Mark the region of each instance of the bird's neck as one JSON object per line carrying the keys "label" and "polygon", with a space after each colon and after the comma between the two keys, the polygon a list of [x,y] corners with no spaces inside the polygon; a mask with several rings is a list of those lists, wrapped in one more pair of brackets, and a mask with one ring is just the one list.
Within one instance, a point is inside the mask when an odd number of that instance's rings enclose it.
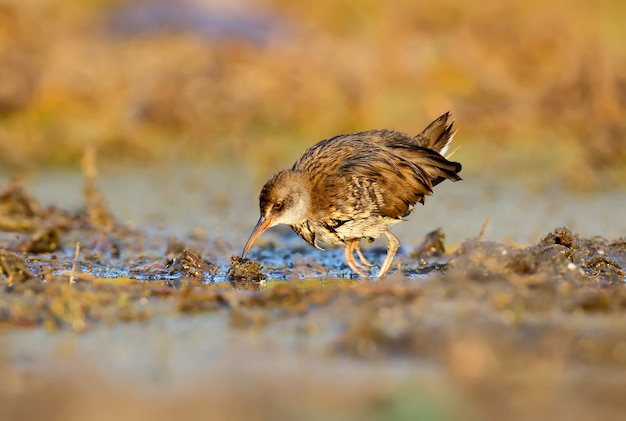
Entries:
{"label": "bird's neck", "polygon": [[289,210],[289,218],[292,223],[301,223],[305,221],[309,218],[311,210],[312,198],[311,196],[312,192],[310,180],[306,176],[306,174],[298,172],[290,171],[289,183],[292,190],[291,196],[293,200]]}

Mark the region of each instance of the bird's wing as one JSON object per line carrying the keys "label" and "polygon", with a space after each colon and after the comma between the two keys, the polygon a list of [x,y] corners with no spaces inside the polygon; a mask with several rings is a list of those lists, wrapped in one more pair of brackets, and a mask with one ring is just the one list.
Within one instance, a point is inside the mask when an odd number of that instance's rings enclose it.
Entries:
{"label": "bird's wing", "polygon": [[432,187],[447,178],[454,180],[461,179],[456,173],[460,171],[460,164],[448,161],[438,153],[418,145],[415,140],[402,132],[386,130],[378,130],[334,137],[318,143],[305,152],[301,158],[294,164],[293,170],[309,172],[318,197],[317,208],[326,216],[325,223],[331,225],[341,225],[347,219],[351,219],[379,215],[392,218],[402,218],[410,213],[415,203],[424,201],[424,196],[432,193]]}

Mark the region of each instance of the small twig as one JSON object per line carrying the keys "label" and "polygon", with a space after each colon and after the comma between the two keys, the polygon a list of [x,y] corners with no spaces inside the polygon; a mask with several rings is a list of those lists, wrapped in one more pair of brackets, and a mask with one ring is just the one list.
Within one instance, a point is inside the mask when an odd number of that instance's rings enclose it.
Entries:
{"label": "small twig", "polygon": [[84,175],[87,180],[95,181],[98,176],[98,172],[96,164],[96,152],[95,148],[91,145],[90,145],[85,148],[81,162],[81,167]]}
{"label": "small twig", "polygon": [[490,221],[491,214],[488,214],[485,219],[483,223],[480,231],[476,239],[478,241],[480,241],[482,238]]}
{"label": "small twig", "polygon": [[71,272],[70,271],[69,285],[74,284],[74,280],[76,269],[79,253],[80,248],[80,244],[78,241],[76,244],[75,254],[73,262]]}
{"label": "small twig", "polygon": [[446,159],[450,159],[461,147],[463,145],[458,145],[454,150],[445,156]]}

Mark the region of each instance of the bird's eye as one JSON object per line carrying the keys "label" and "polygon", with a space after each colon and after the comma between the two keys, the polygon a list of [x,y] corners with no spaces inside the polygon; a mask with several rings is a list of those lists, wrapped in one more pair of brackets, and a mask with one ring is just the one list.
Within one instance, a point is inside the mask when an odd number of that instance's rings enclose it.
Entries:
{"label": "bird's eye", "polygon": [[283,207],[283,202],[281,201],[276,202],[273,206],[274,210],[281,210]]}

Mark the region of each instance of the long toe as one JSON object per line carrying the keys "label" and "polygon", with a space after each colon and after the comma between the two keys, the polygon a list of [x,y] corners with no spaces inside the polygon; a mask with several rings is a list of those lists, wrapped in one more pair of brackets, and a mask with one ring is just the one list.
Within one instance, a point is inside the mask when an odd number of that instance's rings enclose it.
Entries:
{"label": "long toe", "polygon": [[347,261],[347,263],[351,270],[356,273],[362,277],[366,277],[366,278],[370,276],[369,273],[366,272],[362,270],[358,267],[356,266],[354,261]]}
{"label": "long toe", "polygon": [[363,277],[369,277],[369,269],[365,266],[355,260],[354,255],[354,242],[347,242],[345,248],[345,259],[347,264],[351,270]]}
{"label": "long toe", "polygon": [[369,274],[367,275],[369,276],[370,269],[371,268],[361,263],[356,259],[352,258],[351,263],[362,271]]}
{"label": "long toe", "polygon": [[362,263],[366,266],[371,267],[376,266],[364,257],[360,248],[360,243],[357,243],[355,247],[355,251],[358,257]]}
{"label": "long toe", "polygon": [[400,244],[397,238],[393,234],[388,231],[384,232],[384,234],[387,238],[388,242],[388,249],[386,257],[383,263],[377,276],[378,279],[381,279],[385,277],[391,265],[396,254]]}

